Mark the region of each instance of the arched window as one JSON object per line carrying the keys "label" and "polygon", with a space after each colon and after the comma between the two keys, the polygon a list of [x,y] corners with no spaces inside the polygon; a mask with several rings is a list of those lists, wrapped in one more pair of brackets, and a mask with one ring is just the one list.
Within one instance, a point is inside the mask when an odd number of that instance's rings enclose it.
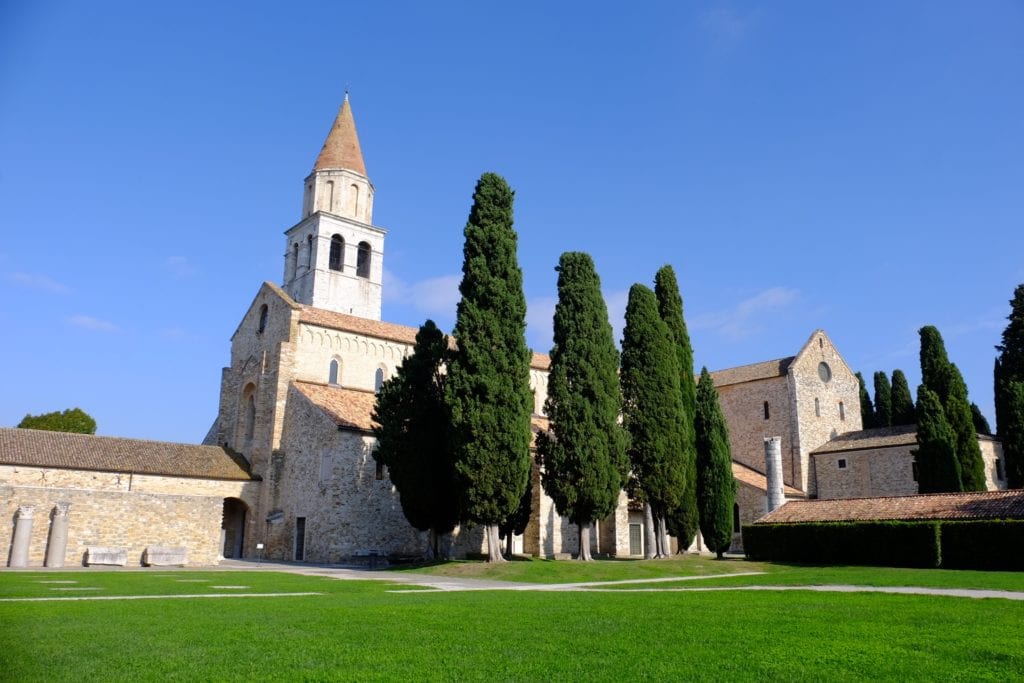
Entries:
{"label": "arched window", "polygon": [[261,306],[258,325],[258,333],[262,334],[265,330],[268,320],[268,306],[265,304]]}
{"label": "arched window", "polygon": [[240,450],[246,450],[250,447],[254,436],[255,418],[255,384],[249,383],[245,387],[242,393],[239,436],[241,437],[242,442]]}
{"label": "arched window", "polygon": [[307,253],[306,266],[308,270],[312,267],[313,255],[313,236],[308,234],[307,239]]}
{"label": "arched window", "polygon": [[334,234],[331,239],[329,258],[329,269],[342,272],[344,260],[344,240],[340,235]]}
{"label": "arched window", "polygon": [[375,377],[374,384],[376,392],[379,392],[383,384],[386,379],[386,372],[384,368],[377,368],[375,372]]}
{"label": "arched window", "polygon": [[325,192],[326,204],[323,208],[329,212],[333,212],[334,200],[334,182],[330,180],[326,182],[326,190]]}
{"label": "arched window", "polygon": [[329,376],[328,380],[329,384],[335,385],[339,383],[339,363],[337,359],[332,359],[330,363],[329,370]]}
{"label": "arched window", "polygon": [[354,216],[358,216],[359,208],[359,187],[355,184],[350,185],[350,200],[352,213]]}
{"label": "arched window", "polygon": [[766,420],[770,419],[770,411],[769,404],[766,400],[763,404],[763,408],[764,418]]}
{"label": "arched window", "polygon": [[371,260],[371,248],[370,244],[364,241],[359,243],[357,257],[357,276],[365,278],[370,278]]}

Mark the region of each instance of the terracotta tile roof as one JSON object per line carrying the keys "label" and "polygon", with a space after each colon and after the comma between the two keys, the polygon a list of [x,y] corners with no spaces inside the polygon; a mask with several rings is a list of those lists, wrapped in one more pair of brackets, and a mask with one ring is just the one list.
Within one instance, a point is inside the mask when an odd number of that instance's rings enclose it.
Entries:
{"label": "terracotta tile roof", "polygon": [[830,500],[792,501],[758,520],[757,523],[790,523],[840,521],[957,519],[1000,519],[1005,518],[1024,519],[1024,490],[959,493],[945,493],[909,496]]}
{"label": "terracotta tile roof", "polygon": [[[761,491],[767,491],[767,480],[766,475],[738,462],[732,461],[732,470],[734,478],[738,481],[749,485]],[[796,497],[805,498],[805,493],[789,485],[784,485],[784,494],[788,497]]]}
{"label": "terracotta tile roof", "polygon": [[844,433],[839,435],[812,451],[812,454],[830,453],[910,445],[916,445],[916,425],[903,425],[899,426],[876,428]]}
{"label": "terracotta tile roof", "polygon": [[371,417],[376,401],[376,392],[353,389],[301,381],[293,381],[292,385],[312,403],[321,410],[341,428],[368,432],[372,430],[373,423]]}
{"label": "terracotta tile roof", "polygon": [[346,94],[343,103],[314,165],[314,171],[333,169],[343,169],[353,171],[362,175],[367,175],[354,120],[347,93]]}
{"label": "terracotta tile roof", "polygon": [[718,387],[784,376],[795,357],[795,356],[725,369],[710,373],[715,386]]}
{"label": "terracotta tile roof", "polygon": [[[300,304],[300,322],[337,330],[351,332],[383,340],[406,344],[412,346],[419,328],[359,317]],[[550,364],[549,356],[538,353],[531,353],[531,368],[547,370]]]}
{"label": "terracotta tile roof", "polygon": [[220,447],[68,433],[12,428],[0,428],[0,464],[188,477],[193,478],[234,480],[248,480],[252,479],[244,460]]}

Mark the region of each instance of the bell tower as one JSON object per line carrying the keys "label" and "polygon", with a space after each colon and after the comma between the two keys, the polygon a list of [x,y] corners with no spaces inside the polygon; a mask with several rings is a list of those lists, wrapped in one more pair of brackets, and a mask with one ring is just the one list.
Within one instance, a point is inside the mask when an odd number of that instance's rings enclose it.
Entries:
{"label": "bell tower", "polygon": [[372,224],[374,188],[367,175],[347,92],[344,100],[311,172],[304,182],[302,220],[286,232],[286,245],[283,288],[297,302],[328,310],[378,320],[381,316],[384,229]]}

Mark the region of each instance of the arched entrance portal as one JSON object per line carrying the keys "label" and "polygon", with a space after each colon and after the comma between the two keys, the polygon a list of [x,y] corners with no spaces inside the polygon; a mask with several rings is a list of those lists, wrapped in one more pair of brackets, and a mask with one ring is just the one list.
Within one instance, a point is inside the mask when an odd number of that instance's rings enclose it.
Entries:
{"label": "arched entrance portal", "polygon": [[222,522],[222,555],[226,558],[241,558],[243,555],[245,522],[248,511],[248,507],[244,501],[236,498],[225,498],[224,502]]}

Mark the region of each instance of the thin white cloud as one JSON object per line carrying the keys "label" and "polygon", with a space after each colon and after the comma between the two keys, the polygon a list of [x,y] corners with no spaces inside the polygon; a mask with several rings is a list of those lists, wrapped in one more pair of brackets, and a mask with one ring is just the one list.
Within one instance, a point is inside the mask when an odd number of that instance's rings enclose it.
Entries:
{"label": "thin white cloud", "polygon": [[447,275],[426,279],[412,284],[408,284],[389,271],[385,269],[383,276],[384,297],[386,301],[410,306],[420,313],[445,320],[453,319],[460,296],[459,287],[461,275]]}
{"label": "thin white cloud", "polygon": [[742,301],[730,310],[698,316],[688,324],[692,328],[716,331],[730,341],[737,341],[749,336],[759,330],[758,319],[762,314],[776,312],[789,306],[799,295],[798,290],[784,287],[772,287]]}
{"label": "thin white cloud", "polygon": [[187,258],[180,256],[171,256],[164,260],[163,266],[165,270],[175,277],[181,279],[191,277],[197,273],[197,268],[190,263]]}
{"label": "thin white cloud", "polygon": [[111,322],[99,319],[88,315],[78,314],[68,318],[68,323],[76,327],[90,331],[98,332],[111,333],[118,332],[119,328]]}
{"label": "thin white cloud", "polygon": [[71,291],[69,287],[43,274],[36,274],[21,272],[12,272],[7,274],[7,280],[13,284],[22,287],[46,291],[57,294],[64,294]]}
{"label": "thin white cloud", "polygon": [[742,11],[731,8],[715,8],[702,13],[699,18],[699,25],[702,31],[713,41],[714,45],[720,49],[731,49],[743,41],[755,28],[759,20],[760,14],[756,11]]}

